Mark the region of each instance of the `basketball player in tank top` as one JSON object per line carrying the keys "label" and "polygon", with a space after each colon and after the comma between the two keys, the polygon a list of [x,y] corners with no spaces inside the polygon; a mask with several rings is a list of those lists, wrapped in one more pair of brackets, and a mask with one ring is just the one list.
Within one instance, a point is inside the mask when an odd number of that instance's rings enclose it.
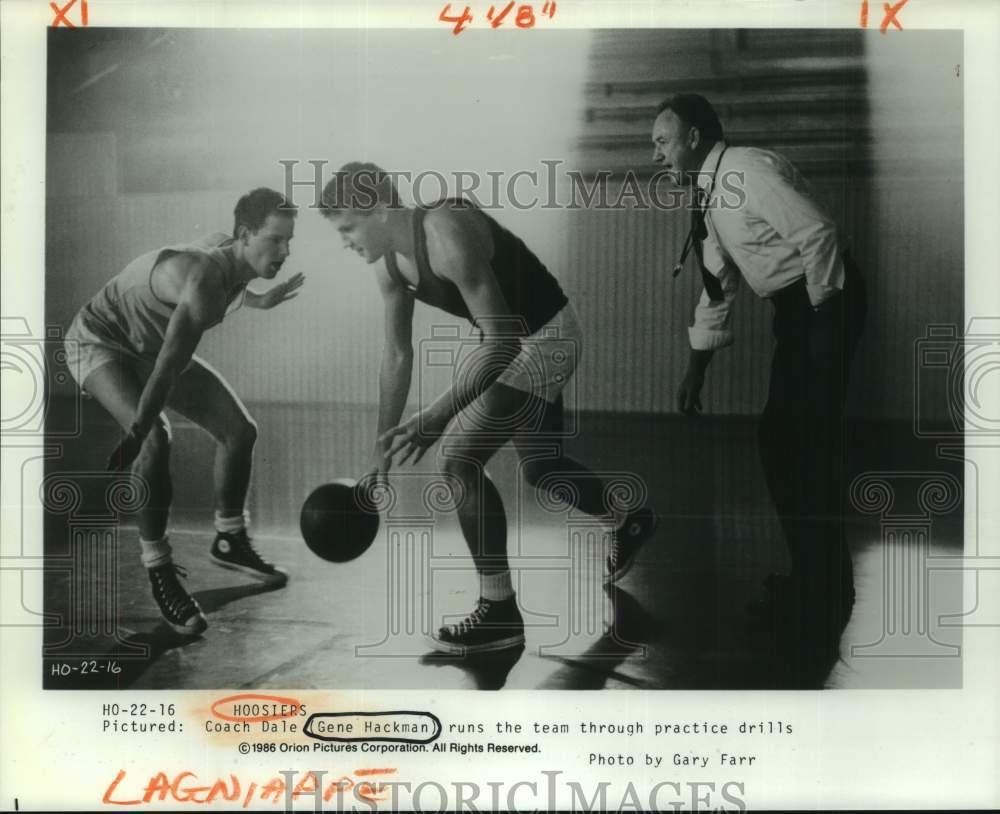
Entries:
{"label": "basketball player in tank top", "polygon": [[[371,466],[381,479],[393,464],[415,463],[440,439],[440,464],[451,483],[460,525],[480,578],[480,601],[463,621],[440,628],[432,638],[436,649],[461,655],[522,646],[525,628],[516,601],[507,555],[507,524],[502,499],[484,467],[501,446],[512,440],[519,455],[523,474],[530,485],[572,496],[574,507],[595,516],[614,516],[605,582],[610,583],[623,576],[657,523],[654,513],[645,507],[630,512],[606,506],[604,482],[581,464],[562,454],[563,391],[579,356],[580,331],[574,310],[554,277],[522,241],[476,207],[455,199],[427,209],[402,207],[390,176],[373,164],[350,163],[324,187],[322,212],[338,230],[345,248],[356,250],[375,270],[385,309],[385,340],[380,371],[378,422]],[[480,335],[465,359],[455,366],[450,389],[402,422],[413,372],[412,319],[416,300],[470,321]]]}
{"label": "basketball player in tank top", "polygon": [[181,634],[198,635],[208,626],[199,606],[177,579],[185,572],[173,562],[167,529],[172,490],[169,462],[171,432],[163,408],[170,407],[207,431],[216,441],[215,467],[216,535],[209,556],[218,565],[245,573],[274,588],[286,584],[286,573],[260,557],[248,535],[245,506],[257,428],[244,405],[217,371],[193,354],[204,332],[242,305],[266,310],[295,297],[305,278],[300,273],[258,295],[246,289],[247,283],[258,278],[273,280],[290,252],[296,212],[278,192],[260,187],[242,197],[236,205],[233,235],[216,233],[189,244],[174,245],[145,254],[133,261],[80,310],[67,333],[66,346],[70,367],[84,391],[98,401],[127,433],[108,461],[109,470],[131,470],[149,486],[149,500],[138,516],[141,554],[160,613],[172,629]]}

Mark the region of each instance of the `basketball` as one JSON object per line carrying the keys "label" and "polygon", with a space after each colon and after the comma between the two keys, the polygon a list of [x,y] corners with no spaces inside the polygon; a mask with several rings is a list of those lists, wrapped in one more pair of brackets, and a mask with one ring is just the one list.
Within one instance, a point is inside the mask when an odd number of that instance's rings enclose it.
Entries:
{"label": "basketball", "polygon": [[380,520],[376,511],[365,508],[366,504],[361,497],[359,485],[351,479],[339,479],[317,487],[308,497],[301,508],[300,523],[301,533],[308,548],[319,557],[330,562],[341,563],[354,560],[368,549],[377,536]]}

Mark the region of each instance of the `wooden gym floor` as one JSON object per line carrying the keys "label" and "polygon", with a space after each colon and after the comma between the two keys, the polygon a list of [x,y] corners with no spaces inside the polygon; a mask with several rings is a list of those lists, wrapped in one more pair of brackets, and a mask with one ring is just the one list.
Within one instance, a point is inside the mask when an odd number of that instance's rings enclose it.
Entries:
{"label": "wooden gym floor", "polygon": [[[398,498],[371,549],[354,562],[336,566],[316,558],[298,538],[297,511],[309,489],[325,480],[360,474],[374,417],[370,409],[259,404],[253,411],[261,429],[251,501],[253,531],[261,552],[290,572],[289,585],[274,592],[210,563],[212,442],[195,427],[173,416],[175,501],[172,535],[174,559],[188,570],[186,584],[205,610],[210,628],[198,639],[176,637],[158,617],[138,555],[136,527],[127,517],[119,529],[100,517],[110,479],[98,471],[117,438],[111,422],[93,402],[84,402],[82,437],[65,441],[45,466],[49,483],[66,478],[81,485],[81,504],[53,506],[46,519],[45,614],[50,614],[43,668],[45,687],[190,689],[343,688],[764,689],[790,686],[765,637],[748,634],[745,608],[768,572],[783,569],[785,553],[758,465],[753,420],[703,417],[695,423],[672,417],[580,415],[580,433],[566,444],[569,452],[596,470],[642,483],[662,523],[630,574],[613,590],[602,589],[603,545],[600,525],[540,500],[517,476],[515,455],[505,448],[489,468],[507,504],[512,557],[528,631],[525,649],[465,660],[434,655],[422,637],[445,618],[471,611],[479,589],[455,519],[434,509],[432,460],[395,477]],[[894,504],[848,515],[859,600],[841,643],[841,658],[815,679],[815,685],[835,688],[960,687],[962,679],[958,615],[963,612],[962,576],[955,563],[962,550],[961,506],[941,506],[944,514],[929,513],[916,493],[932,472],[962,481],[961,464],[937,458],[930,442],[916,440],[907,424],[859,424],[852,429],[852,475],[878,472],[892,482]],[[51,667],[72,658],[116,662],[118,674],[53,676]],[[51,428],[71,420],[72,405],[57,403],[49,418]]]}

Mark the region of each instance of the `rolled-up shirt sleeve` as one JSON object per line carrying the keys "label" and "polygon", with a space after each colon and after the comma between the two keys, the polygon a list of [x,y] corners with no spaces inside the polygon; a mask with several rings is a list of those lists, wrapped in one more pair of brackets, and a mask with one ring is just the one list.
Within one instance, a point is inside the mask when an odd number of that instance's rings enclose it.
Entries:
{"label": "rolled-up shirt sleeve", "polygon": [[[707,291],[703,290],[694,313],[694,324],[688,328],[690,347],[696,350],[715,350],[732,344],[734,336],[731,324],[734,301],[739,287],[739,271],[730,264],[720,260],[721,267],[716,274],[722,288],[724,299],[712,302]],[[706,268],[711,270],[710,241],[706,241]]]}
{"label": "rolled-up shirt sleeve", "polygon": [[843,286],[843,264],[839,254],[836,225],[832,218],[814,199],[807,185],[790,164],[772,160],[750,168],[746,175],[746,182],[755,192],[748,202],[748,209],[768,223],[783,239],[797,248],[802,261],[808,293],[815,306]]}

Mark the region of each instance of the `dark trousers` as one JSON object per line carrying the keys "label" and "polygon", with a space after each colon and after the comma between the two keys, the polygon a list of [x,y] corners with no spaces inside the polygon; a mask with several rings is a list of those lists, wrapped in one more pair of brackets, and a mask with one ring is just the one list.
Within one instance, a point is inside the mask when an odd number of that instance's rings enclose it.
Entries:
{"label": "dark trousers", "polygon": [[850,368],[867,310],[865,285],[855,263],[845,254],[846,281],[843,290],[814,310],[802,280],[773,296],[775,345],[767,403],[759,426],[759,448],[768,487],[779,515],[791,558],[793,583],[803,611],[829,621],[832,627],[846,623],[853,600],[853,575],[844,526],[846,486],[844,407]]}

